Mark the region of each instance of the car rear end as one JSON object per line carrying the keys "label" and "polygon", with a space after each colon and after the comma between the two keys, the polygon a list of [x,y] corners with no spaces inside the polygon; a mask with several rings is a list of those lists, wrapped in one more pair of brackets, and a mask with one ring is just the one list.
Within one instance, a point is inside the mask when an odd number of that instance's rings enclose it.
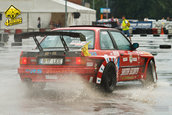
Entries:
{"label": "car rear end", "polygon": [[77,51],[71,52],[66,53],[58,51],[47,51],[41,54],[38,52],[23,52],[21,53],[20,62],[20,66],[18,70],[19,73],[22,80],[29,79],[33,81],[34,82],[40,82],[57,81],[61,81],[65,80],[64,75],[65,77],[72,74],[74,75],[78,75],[87,80],[94,79],[92,78],[96,75],[94,62],[88,58],[84,56],[81,56],[81,51]]}
{"label": "car rear end", "polygon": [[[79,40],[74,37],[68,36],[63,36],[63,41],[59,40],[62,38],[59,36],[46,36],[42,41],[39,46],[39,42],[38,44],[39,47],[31,51],[24,51],[21,53],[20,60],[20,67],[18,68],[18,72],[20,75],[21,80],[25,81],[30,80],[33,82],[54,82],[54,81],[58,82],[62,82],[66,79],[72,75],[76,75],[91,82],[95,82],[96,71],[97,67],[96,60],[86,56],[84,56],[82,51],[81,50],[81,46],[82,48],[84,42],[76,42]],[[40,46],[44,50],[42,51],[37,51]],[[63,48],[64,44],[67,45],[64,47],[69,47],[67,48]],[[65,50],[68,49],[68,51]]]}

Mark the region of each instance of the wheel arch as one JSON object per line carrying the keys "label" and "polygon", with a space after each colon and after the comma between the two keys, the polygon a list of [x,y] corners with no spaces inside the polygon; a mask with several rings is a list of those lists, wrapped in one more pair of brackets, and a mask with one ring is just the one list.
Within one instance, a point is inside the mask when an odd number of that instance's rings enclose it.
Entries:
{"label": "wheel arch", "polygon": [[104,57],[104,59],[102,63],[101,63],[97,73],[96,80],[96,84],[101,84],[103,73],[105,69],[105,67],[106,67],[108,63],[113,63],[115,67],[116,71],[116,76],[118,79],[118,72],[119,68],[120,58],[118,57]]}
{"label": "wheel arch", "polygon": [[[143,79],[146,79],[147,75],[146,75],[148,68],[149,63],[152,61],[153,61],[155,68],[155,73],[156,71],[156,66],[154,57],[147,57],[149,58],[145,58],[144,72],[144,76]],[[156,79],[159,79],[157,77],[157,73],[156,75]]]}

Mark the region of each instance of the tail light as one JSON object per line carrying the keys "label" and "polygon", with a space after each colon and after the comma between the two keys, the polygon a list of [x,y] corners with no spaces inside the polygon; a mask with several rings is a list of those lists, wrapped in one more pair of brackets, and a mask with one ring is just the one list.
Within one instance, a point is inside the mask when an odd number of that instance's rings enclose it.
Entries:
{"label": "tail light", "polygon": [[76,57],[76,63],[77,65],[81,64],[81,57]]}
{"label": "tail light", "polygon": [[20,64],[26,65],[27,64],[37,64],[36,58],[34,57],[21,57],[20,60]]}
{"label": "tail light", "polygon": [[28,64],[28,60],[27,57],[21,57],[20,60],[20,64]]}
{"label": "tail light", "polygon": [[68,65],[85,65],[86,63],[85,59],[86,60],[84,57],[66,57],[65,60],[65,64]]}

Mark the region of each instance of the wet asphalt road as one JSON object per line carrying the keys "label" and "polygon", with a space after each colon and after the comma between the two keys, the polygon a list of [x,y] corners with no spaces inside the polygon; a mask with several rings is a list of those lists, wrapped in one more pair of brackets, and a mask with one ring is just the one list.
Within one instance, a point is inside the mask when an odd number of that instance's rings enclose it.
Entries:
{"label": "wet asphalt road", "polygon": [[[23,43],[24,45],[21,47],[11,47],[10,45],[12,41],[13,36],[10,36],[10,41],[4,47],[0,47],[0,111],[0,115],[115,115],[113,114],[120,115],[172,115],[172,49],[164,50],[160,50],[155,47],[152,50],[152,45],[145,47],[144,46],[138,49],[143,50],[151,51],[158,53],[155,57],[156,61],[158,77],[159,79],[156,87],[142,88],[140,82],[133,82],[119,83],[117,89],[111,94],[104,94],[92,89],[89,85],[85,84],[79,79],[77,79],[75,85],[65,84],[47,84],[45,90],[39,92],[33,93],[28,92],[24,85],[22,84],[16,69],[19,67],[19,59],[21,51],[33,48],[32,40],[24,40]],[[163,43],[165,41],[170,45],[172,42],[168,40],[165,36],[164,38],[158,38],[158,40],[163,40],[158,42],[156,38],[151,38],[151,42],[145,39],[141,40],[143,38],[133,38],[133,42],[138,42],[141,44],[145,44],[142,42],[145,40],[147,44],[152,43]]]}

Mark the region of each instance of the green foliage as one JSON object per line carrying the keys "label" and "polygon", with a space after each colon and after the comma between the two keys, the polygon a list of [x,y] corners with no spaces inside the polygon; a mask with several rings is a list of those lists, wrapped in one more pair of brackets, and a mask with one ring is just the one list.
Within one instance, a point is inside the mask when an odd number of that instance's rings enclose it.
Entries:
{"label": "green foliage", "polygon": [[[172,0],[109,0],[109,6],[111,9],[111,15],[108,16],[112,16],[120,18],[124,15],[128,18],[137,19],[144,19],[145,17],[149,18],[160,19],[163,17],[171,17],[172,19]],[[100,17],[100,8],[105,8],[106,6],[106,0],[94,0],[95,2],[95,9],[97,12],[97,19],[101,18]],[[93,0],[87,0],[87,2],[90,2],[91,6],[92,9],[93,5]]]}

